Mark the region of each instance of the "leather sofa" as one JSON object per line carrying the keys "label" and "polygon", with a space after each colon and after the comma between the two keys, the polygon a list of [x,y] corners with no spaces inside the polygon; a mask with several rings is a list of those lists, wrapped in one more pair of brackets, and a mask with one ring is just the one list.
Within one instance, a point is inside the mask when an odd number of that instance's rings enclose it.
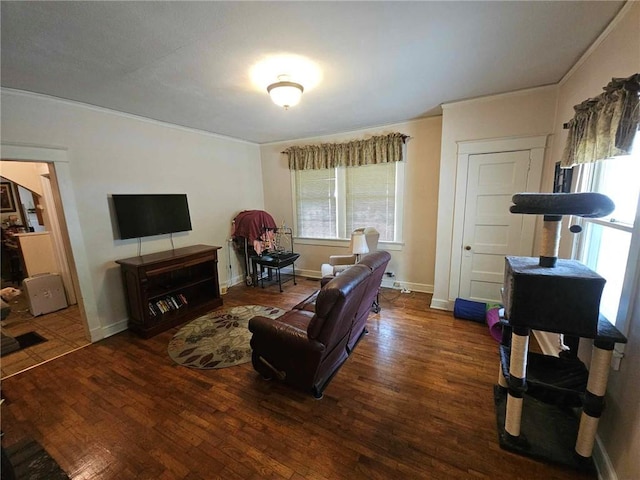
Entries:
{"label": "leather sofa", "polygon": [[366,321],[379,289],[384,271],[390,259],[389,252],[379,251],[364,256],[360,263],[352,266],[324,284],[320,290],[276,320],[258,316],[249,320],[249,330],[253,333],[251,341],[253,367],[264,378],[276,378],[302,390],[310,392],[317,398],[321,398],[327,385],[352,352],[356,344],[366,332]]}
{"label": "leather sofa", "polygon": [[352,351],[359,340],[367,333],[366,324],[369,314],[372,308],[376,314],[380,311],[378,300],[378,293],[390,256],[389,252],[381,251],[364,256],[358,264],[368,266],[372,273],[367,281],[368,285],[365,292],[352,327],[349,340],[347,344],[347,348]]}

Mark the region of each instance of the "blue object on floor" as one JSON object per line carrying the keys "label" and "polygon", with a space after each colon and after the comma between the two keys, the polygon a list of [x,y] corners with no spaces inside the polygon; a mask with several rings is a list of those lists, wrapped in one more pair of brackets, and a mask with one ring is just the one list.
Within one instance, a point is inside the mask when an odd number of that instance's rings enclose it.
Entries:
{"label": "blue object on floor", "polygon": [[486,314],[486,303],[457,298],[454,304],[454,317],[456,318],[469,320],[484,323]]}

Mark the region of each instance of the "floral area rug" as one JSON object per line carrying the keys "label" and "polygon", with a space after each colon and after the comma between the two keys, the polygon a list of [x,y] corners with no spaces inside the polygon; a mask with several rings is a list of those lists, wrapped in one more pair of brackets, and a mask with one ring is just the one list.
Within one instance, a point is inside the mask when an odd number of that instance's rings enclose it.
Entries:
{"label": "floral area rug", "polygon": [[286,310],[256,305],[246,305],[218,310],[207,314],[192,321],[180,329],[170,342],[168,348],[168,354],[177,363],[184,366],[200,369],[217,369],[246,363],[251,360],[252,350],[250,346],[251,333],[248,329],[248,321],[255,316],[263,316],[274,319],[284,314]]}

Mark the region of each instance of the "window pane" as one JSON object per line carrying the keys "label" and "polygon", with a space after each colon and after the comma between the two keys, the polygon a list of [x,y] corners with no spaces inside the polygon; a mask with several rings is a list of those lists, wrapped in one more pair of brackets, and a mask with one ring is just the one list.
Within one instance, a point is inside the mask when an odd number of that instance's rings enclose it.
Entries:
{"label": "window pane", "polygon": [[613,201],[616,207],[610,218],[618,222],[633,226],[640,188],[640,158],[638,158],[638,148],[635,148],[634,155],[619,157],[600,161],[596,163],[592,190],[609,196]]}
{"label": "window pane", "polygon": [[319,170],[296,170],[296,208],[298,235],[302,237],[319,238],[335,238],[337,234],[336,229],[336,184],[335,169],[323,169]]}
{"label": "window pane", "polygon": [[623,285],[631,237],[631,233],[589,222],[583,232],[585,245],[584,257],[580,260],[593,270],[606,279],[600,306],[601,313],[615,324]]}
{"label": "window pane", "polygon": [[346,231],[350,232],[357,228],[364,227],[375,227],[380,233],[380,241],[394,241],[395,211],[395,203],[396,167],[395,163],[346,168]]}

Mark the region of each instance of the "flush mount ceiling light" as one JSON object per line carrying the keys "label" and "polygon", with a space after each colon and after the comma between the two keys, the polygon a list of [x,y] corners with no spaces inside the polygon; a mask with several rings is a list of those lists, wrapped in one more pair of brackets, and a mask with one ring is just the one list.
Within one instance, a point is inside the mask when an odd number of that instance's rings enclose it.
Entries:
{"label": "flush mount ceiling light", "polygon": [[278,75],[278,82],[270,84],[267,88],[267,90],[270,95],[273,102],[278,105],[287,109],[292,106],[294,106],[300,101],[304,88],[301,84],[290,81],[289,76],[287,75]]}

